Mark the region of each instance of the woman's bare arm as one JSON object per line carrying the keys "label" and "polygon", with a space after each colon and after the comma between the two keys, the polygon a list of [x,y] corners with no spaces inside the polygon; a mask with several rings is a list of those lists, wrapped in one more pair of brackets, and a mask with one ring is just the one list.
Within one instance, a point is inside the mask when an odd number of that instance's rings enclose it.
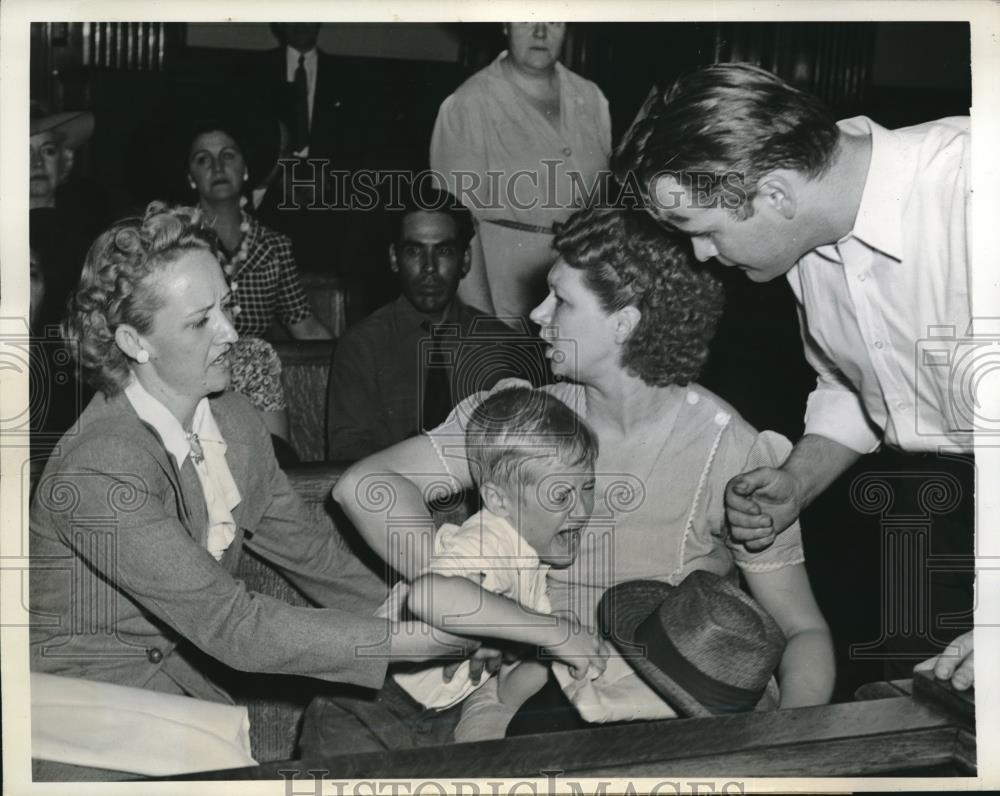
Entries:
{"label": "woman's bare arm", "polygon": [[828,626],[815,600],[804,564],[798,564],[767,572],[745,571],[747,583],[754,598],[771,614],[786,636],[787,645],[777,672],[781,695],[781,707],[786,708],[829,703],[834,684],[835,668],[832,641]]}
{"label": "woman's bare arm", "polygon": [[347,470],[334,487],[332,495],[372,549],[406,578],[411,581],[424,570],[429,562],[433,544],[434,525],[427,503],[427,498],[440,497],[444,488],[456,493],[472,485],[465,460],[456,456],[453,466],[454,474],[448,472],[429,438],[422,435],[411,438],[361,460]]}

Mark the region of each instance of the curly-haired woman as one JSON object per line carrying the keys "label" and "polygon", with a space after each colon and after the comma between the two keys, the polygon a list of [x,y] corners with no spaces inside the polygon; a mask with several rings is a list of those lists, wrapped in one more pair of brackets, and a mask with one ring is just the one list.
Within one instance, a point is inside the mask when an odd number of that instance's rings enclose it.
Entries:
{"label": "curly-haired woman", "polygon": [[[560,256],[548,274],[549,295],[533,312],[559,383],[545,387],[586,419],[599,438],[594,514],[584,529],[576,563],[548,576],[553,609],[574,611],[583,623],[594,625],[597,601],[610,586],[633,579],[652,579],[677,584],[696,569],[734,578],[741,571],[753,596],[775,618],[788,639],[777,675],[782,708],[822,703],[831,697],[834,675],[831,639],[808,582],[798,526],[785,534],[767,551],[753,554],[726,539],[723,494],[728,479],[755,463],[780,462],[791,447],[785,438],[770,432],[758,433],[725,402],[693,382],[705,361],[723,303],[721,288],[710,274],[694,266],[687,243],[666,237],[645,214],[594,208],[578,212],[557,230],[555,246]],[[465,423],[482,393],[460,404],[443,426],[357,462],[337,484],[333,494],[372,547],[407,578],[424,569],[430,526],[413,521],[404,529],[395,524],[391,539],[382,513],[368,509],[357,500],[375,480],[391,483],[399,516],[418,517],[424,506],[422,490],[446,480],[463,489],[472,482],[459,440]],[[309,714],[302,748],[319,752],[343,724],[342,712],[354,706],[318,702]],[[659,700],[651,691],[644,697],[649,707]]]}
{"label": "curly-haired woman", "polygon": [[[193,221],[190,211],[152,204],[144,219],[126,219],[103,233],[90,248],[64,330],[87,380],[99,392],[52,455],[37,487],[30,513],[30,551],[34,561],[64,562],[31,574],[30,609],[43,620],[31,626],[32,670],[220,701],[229,700],[222,684],[212,678],[221,664],[244,671],[287,673],[370,686],[382,684],[388,655],[421,656],[425,639],[395,635],[389,622],[349,612],[358,606],[350,585],[362,571],[348,552],[314,523],[275,461],[265,424],[244,397],[229,391],[231,349],[237,338],[231,315],[231,292],[219,263],[214,235]],[[320,608],[293,606],[265,595],[252,593],[233,575],[245,547],[284,571]]]}

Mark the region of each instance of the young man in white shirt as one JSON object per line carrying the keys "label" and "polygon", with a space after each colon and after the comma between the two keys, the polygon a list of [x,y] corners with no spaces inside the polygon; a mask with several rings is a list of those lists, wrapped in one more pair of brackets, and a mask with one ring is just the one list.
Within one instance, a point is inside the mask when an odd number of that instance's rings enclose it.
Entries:
{"label": "young man in white shirt", "polygon": [[[890,132],[863,116],[836,123],[819,99],[795,89],[768,72],[746,64],[717,64],[678,80],[634,125],[617,156],[616,170],[623,181],[635,180],[652,216],[691,238],[696,258],[742,269],[752,281],[765,282],[785,274],[797,299],[806,357],[819,376],[808,402],[804,434],[782,467],[754,469],[731,480],[726,491],[727,516],[734,536],[752,550],[763,549],[858,458],[885,443],[907,452],[972,452],[972,413],[957,411],[953,367],[922,367],[917,356],[922,341],[933,337],[945,363],[955,353],[971,323],[968,227],[970,141],[968,118],[951,118]],[[942,655],[921,665],[962,690],[974,682],[971,630],[957,639]]]}

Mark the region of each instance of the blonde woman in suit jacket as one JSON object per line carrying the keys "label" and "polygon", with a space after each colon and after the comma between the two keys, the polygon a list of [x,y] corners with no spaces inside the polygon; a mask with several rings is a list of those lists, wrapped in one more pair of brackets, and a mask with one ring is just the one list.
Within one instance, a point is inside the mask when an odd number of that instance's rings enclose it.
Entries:
{"label": "blonde woman in suit jacket", "polygon": [[[98,392],[73,430],[62,439],[40,479],[30,513],[30,548],[33,558],[59,564],[32,572],[30,602],[38,621],[30,634],[32,670],[229,702],[224,685],[207,676],[209,658],[238,670],[301,675],[377,688],[383,683],[388,659],[423,659],[444,650],[421,634],[397,633],[401,628],[365,614],[347,585],[357,561],[328,534],[310,526],[306,510],[275,461],[267,430],[245,398],[228,391],[230,350],[237,337],[232,321],[231,294],[218,261],[216,238],[196,221],[192,210],[152,204],[143,219],[128,219],[112,226],[92,246],[64,329],[86,378]],[[320,607],[297,607],[249,590],[233,576],[245,547],[275,565]]]}

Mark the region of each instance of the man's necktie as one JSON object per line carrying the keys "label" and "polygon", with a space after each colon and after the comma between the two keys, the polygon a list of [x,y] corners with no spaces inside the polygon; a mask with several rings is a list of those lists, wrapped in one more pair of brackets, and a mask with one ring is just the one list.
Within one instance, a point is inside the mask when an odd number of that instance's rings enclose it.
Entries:
{"label": "man's necktie", "polygon": [[421,408],[422,428],[426,430],[433,429],[447,418],[453,406],[450,383],[449,352],[445,350],[440,341],[434,334],[433,327],[426,323],[422,326],[431,332],[430,345],[423,349],[426,355],[424,388]]}
{"label": "man's necktie", "polygon": [[294,107],[295,111],[293,137],[293,151],[297,153],[309,145],[309,124],[308,87],[307,77],[304,62],[305,56],[300,54],[294,76]]}

